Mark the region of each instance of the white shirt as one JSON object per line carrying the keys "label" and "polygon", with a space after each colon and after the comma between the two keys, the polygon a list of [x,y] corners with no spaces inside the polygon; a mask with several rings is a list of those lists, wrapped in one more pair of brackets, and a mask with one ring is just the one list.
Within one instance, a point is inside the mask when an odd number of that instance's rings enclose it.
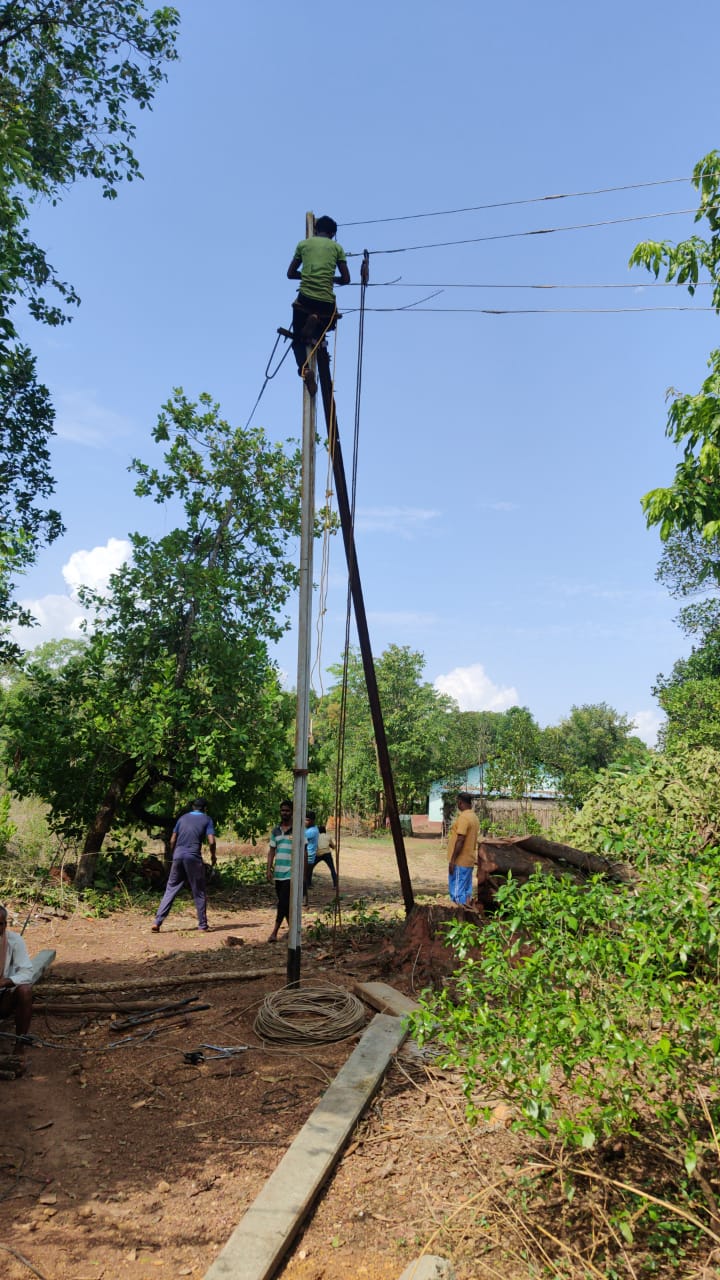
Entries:
{"label": "white shirt", "polygon": [[25,943],[21,935],[6,929],[7,946],[3,977],[8,978],[16,985],[32,983],[33,979],[33,972],[29,954]]}

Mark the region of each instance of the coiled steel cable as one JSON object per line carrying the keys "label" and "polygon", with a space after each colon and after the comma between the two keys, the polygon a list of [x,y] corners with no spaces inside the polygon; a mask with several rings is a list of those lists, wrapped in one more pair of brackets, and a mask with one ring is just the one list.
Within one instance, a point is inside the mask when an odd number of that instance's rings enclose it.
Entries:
{"label": "coiled steel cable", "polygon": [[365,1023],[365,1010],[361,1001],[342,987],[326,982],[307,982],[298,986],[292,985],[266,996],[255,1020],[254,1029],[259,1038],[269,1042],[294,1043],[312,1042],[331,1043],[347,1039],[359,1030]]}

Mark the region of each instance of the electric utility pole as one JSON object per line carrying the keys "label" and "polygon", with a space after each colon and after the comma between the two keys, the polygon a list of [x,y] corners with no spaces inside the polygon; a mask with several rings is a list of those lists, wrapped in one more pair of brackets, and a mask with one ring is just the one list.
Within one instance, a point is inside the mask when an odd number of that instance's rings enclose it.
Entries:
{"label": "electric utility pole", "polygon": [[[312,584],[315,496],[316,401],[303,381],[303,396],[301,486],[301,527],[299,581],[299,609],[296,722],[294,769],[291,887],[287,966],[287,984],[297,984],[300,979],[302,911],[305,859],[305,826],[309,748],[309,705],[312,629]],[[314,215],[310,211],[306,215],[306,239],[314,234]],[[316,374],[316,357],[307,350],[309,368]]]}

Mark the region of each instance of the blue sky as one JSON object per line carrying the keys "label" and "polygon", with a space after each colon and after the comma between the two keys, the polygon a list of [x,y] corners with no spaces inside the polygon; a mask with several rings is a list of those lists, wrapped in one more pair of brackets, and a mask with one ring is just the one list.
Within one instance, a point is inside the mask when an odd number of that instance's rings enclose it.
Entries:
{"label": "blue sky", "polygon": [[[689,176],[698,158],[720,143],[715,76],[701,52],[718,36],[717,5],[689,0],[682,12],[667,3],[504,3],[338,4],[305,12],[284,0],[261,5],[182,2],[181,60],[138,125],[137,153],[145,176],[107,203],[89,183],[72,189],[60,207],[37,209],[33,230],[61,275],[75,284],[83,303],[71,326],[26,332],[58,410],[54,463],[67,535],[44,553],[21,589],[44,622],[31,641],[71,632],[79,611],[71,595],[80,580],[99,581],[122,556],[128,530],[159,527],[153,504],[134,499],[128,461],[150,453],[149,431],[172,387],[211,392],[230,419],[244,423],[257,396],[277,325],[288,323],[294,288],[284,275],[309,208],[342,224]],[[631,289],[446,288],[421,311],[372,311],[367,315],[359,469],[357,545],[374,650],[405,643],[425,652],[427,678],[460,697],[463,707],[528,705],[543,724],[557,721],[575,704],[606,700],[651,734],[658,715],[650,687],[688,647],[672,620],[677,608],[654,579],[659,539],[645,529],[639,496],[671,477],[676,454],[664,437],[666,388],[697,389],[719,332],[705,292],[649,288],[650,278],[626,265],[639,238],[682,238],[693,229],[690,215],[394,254],[380,250],[691,209],[696,195],[687,182],[433,218],[340,227],[338,238],[348,252],[370,249],[372,286],[402,276],[399,286],[369,290],[369,307],[403,307],[442,285],[631,284]],[[359,290],[343,290],[337,357],[337,412],[347,457],[351,444]],[[299,435],[302,393],[290,358],[261,401],[255,421],[275,440]],[[345,579],[341,543],[334,539],[320,667],[339,660],[344,626]],[[482,315],[439,308],[578,308],[581,314]],[[590,314],[587,308],[689,307],[699,310]],[[294,682],[294,639],[289,635],[276,654]]]}

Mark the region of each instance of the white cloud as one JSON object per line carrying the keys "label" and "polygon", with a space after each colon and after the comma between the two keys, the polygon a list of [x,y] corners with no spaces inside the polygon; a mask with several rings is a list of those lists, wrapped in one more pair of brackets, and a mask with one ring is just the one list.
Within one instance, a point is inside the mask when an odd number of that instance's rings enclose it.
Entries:
{"label": "white cloud", "polygon": [[105,545],[74,552],[62,567],[62,575],[69,589],[66,594],[53,593],[34,599],[22,599],[22,606],[28,609],[39,625],[31,628],[12,627],[12,637],[24,648],[33,648],[51,639],[76,638],[82,634],[81,624],[89,616],[78,602],[77,593],[80,586],[87,586],[102,592],[107,586],[109,578],[131,555],[131,544],[126,540],[110,538]]}
{"label": "white cloud", "polygon": [[379,508],[358,508],[356,515],[355,526],[358,531],[391,533],[408,540],[431,521],[437,518],[440,513],[435,510],[406,507],[387,506]]}
{"label": "white cloud", "polygon": [[130,557],[132,548],[130,542],[124,539],[110,538],[104,546],[97,546],[90,550],[79,550],[73,553],[62,569],[63,577],[73,595],[76,595],[78,588],[84,586],[102,591],[107,587],[110,576],[118,570]]}
{"label": "white cloud", "polygon": [[482,664],[477,663],[466,667],[457,667],[448,674],[438,676],[434,682],[436,690],[454,697],[462,711],[479,710],[502,711],[519,703],[517,690],[513,686],[503,687],[495,685],[486,673]]}
{"label": "white cloud", "polygon": [[63,393],[58,397],[55,430],[60,439],[94,448],[102,448],[119,437],[128,436],[134,427],[129,419],[99,404],[92,389]]}
{"label": "white cloud", "polygon": [[78,639],[81,635],[81,623],[85,615],[79,605],[67,595],[49,594],[37,599],[24,599],[21,604],[28,609],[37,622],[37,626],[29,628],[15,626],[11,628],[12,638],[24,648],[33,648],[50,640],[69,638]]}
{"label": "white cloud", "polygon": [[664,721],[662,714],[655,709],[637,711],[632,718],[632,723],[637,735],[650,747],[655,747],[658,732]]}
{"label": "white cloud", "polygon": [[498,500],[494,502],[481,503],[480,506],[484,509],[502,512],[511,512],[519,509],[519,504],[511,501]]}

